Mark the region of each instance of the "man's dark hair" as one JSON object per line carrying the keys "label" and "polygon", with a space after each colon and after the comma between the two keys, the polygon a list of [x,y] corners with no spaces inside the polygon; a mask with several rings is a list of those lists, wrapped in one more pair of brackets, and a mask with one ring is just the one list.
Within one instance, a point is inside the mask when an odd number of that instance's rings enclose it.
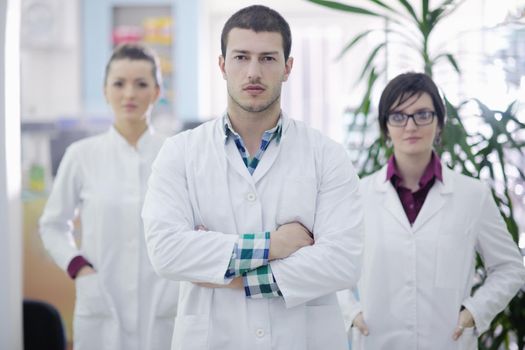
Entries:
{"label": "man's dark hair", "polygon": [[150,62],[152,65],[152,73],[155,80],[156,85],[160,87],[162,82],[159,61],[154,51],[147,47],[138,43],[125,43],[116,47],[113,52],[105,68],[104,84],[106,84],[110,66],[113,61],[125,59],[134,60],[144,60]]}
{"label": "man's dark hair", "polygon": [[445,120],[446,112],[443,100],[436,85],[428,75],[422,73],[408,72],[399,75],[389,82],[383,91],[380,99],[379,106],[378,117],[382,136],[386,139],[388,138],[387,120],[390,113],[409,99],[414,96],[418,97],[425,93],[429,94],[432,100],[440,129],[443,130]]}
{"label": "man's dark hair", "polygon": [[253,5],[240,10],[231,16],[224,25],[221,36],[221,52],[223,57],[226,57],[226,49],[228,41],[228,35],[233,28],[248,29],[257,32],[277,32],[281,34],[283,45],[283,49],[285,61],[287,60],[290,54],[292,38],[290,28],[285,19],[276,11],[265,6],[259,5]]}

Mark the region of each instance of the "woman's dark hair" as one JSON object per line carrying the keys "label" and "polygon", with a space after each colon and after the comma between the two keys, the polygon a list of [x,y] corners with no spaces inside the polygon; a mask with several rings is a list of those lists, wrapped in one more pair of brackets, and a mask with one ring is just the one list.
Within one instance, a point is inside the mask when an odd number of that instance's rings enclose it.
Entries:
{"label": "woman's dark hair", "polygon": [[390,81],[385,88],[382,93],[379,104],[379,113],[378,117],[382,136],[386,139],[388,138],[387,120],[390,113],[409,99],[414,96],[420,97],[425,92],[431,97],[434,107],[438,122],[438,126],[442,131],[445,122],[446,110],[438,89],[436,85],[428,75],[422,73],[408,72],[399,75]]}
{"label": "woman's dark hair", "polygon": [[156,85],[160,88],[162,81],[162,76],[160,70],[159,61],[157,56],[154,51],[147,47],[141,44],[137,43],[125,43],[116,47],[113,52],[105,68],[104,84],[106,84],[110,66],[113,61],[124,59],[135,60],[144,60],[150,62],[152,65],[152,74],[155,80]]}
{"label": "woman's dark hair", "polygon": [[228,35],[233,28],[248,29],[257,32],[276,32],[280,33],[282,37],[284,57],[286,62],[290,54],[292,41],[290,27],[284,18],[276,11],[265,6],[259,5],[254,5],[242,9],[235,13],[228,19],[223,28],[221,36],[221,52],[223,57],[226,58],[226,49],[228,41]]}

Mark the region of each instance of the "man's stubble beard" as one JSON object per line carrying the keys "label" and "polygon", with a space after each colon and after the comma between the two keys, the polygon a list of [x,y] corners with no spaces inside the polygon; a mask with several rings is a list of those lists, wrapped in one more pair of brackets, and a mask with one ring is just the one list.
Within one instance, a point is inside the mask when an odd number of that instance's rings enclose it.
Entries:
{"label": "man's stubble beard", "polygon": [[258,113],[263,112],[267,110],[275,104],[280,98],[281,92],[281,88],[278,89],[275,94],[271,97],[269,102],[265,104],[258,106],[256,106],[244,105],[237,100],[231,93],[229,87],[228,89],[228,94],[232,101],[239,107],[243,110],[250,113]]}

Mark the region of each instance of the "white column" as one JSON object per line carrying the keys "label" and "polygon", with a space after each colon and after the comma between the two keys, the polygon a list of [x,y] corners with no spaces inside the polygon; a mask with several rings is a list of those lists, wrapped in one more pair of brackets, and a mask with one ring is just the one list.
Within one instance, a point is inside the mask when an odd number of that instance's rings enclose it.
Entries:
{"label": "white column", "polygon": [[175,43],[174,47],[175,67],[174,71],[175,77],[175,107],[176,117],[182,121],[197,121],[199,116],[199,72],[201,60],[200,54],[201,38],[201,31],[200,24],[202,21],[201,0],[174,0],[175,8]]}
{"label": "white column", "polygon": [[19,71],[20,1],[16,0],[0,1],[0,149],[0,348],[17,350],[22,349],[22,236],[20,193],[21,185],[20,150],[20,102]]}

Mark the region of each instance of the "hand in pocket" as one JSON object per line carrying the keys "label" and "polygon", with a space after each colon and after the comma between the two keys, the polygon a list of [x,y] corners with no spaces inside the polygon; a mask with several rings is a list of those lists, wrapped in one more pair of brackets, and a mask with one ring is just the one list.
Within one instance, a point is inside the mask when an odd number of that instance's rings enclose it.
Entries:
{"label": "hand in pocket", "polygon": [[475,327],[475,322],[472,315],[469,310],[465,308],[459,314],[458,320],[458,324],[455,329],[452,337],[454,341],[455,340],[458,340],[461,336],[466,328],[471,328]]}
{"label": "hand in pocket", "polygon": [[358,329],[363,335],[368,336],[369,332],[368,327],[364,319],[363,314],[361,311],[354,319],[352,323],[352,326]]}

